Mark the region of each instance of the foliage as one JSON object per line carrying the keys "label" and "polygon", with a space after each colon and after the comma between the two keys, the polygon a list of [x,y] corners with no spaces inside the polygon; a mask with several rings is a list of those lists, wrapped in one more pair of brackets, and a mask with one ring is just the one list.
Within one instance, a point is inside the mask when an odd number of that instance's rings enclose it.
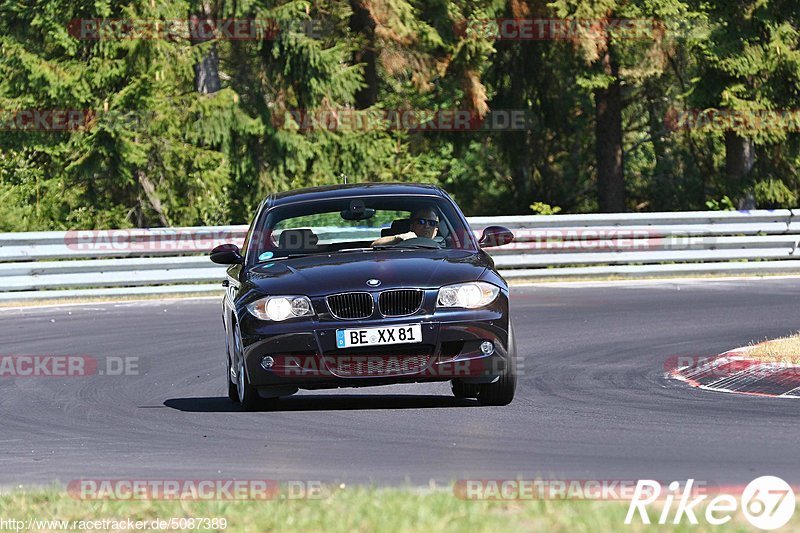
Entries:
{"label": "foliage", "polygon": [[759,208],[773,209],[785,206],[793,206],[797,205],[797,193],[786,186],[782,181],[776,179],[760,180],[755,183],[754,190],[756,202]]}
{"label": "foliage", "polygon": [[[199,2],[182,0],[35,0],[0,3],[0,231],[243,223],[265,195],[286,189],[350,181],[409,181],[441,184],[470,215],[519,214],[534,212],[590,212],[598,209],[597,94],[615,83],[621,88],[622,154],[626,211],[732,209],[743,195],[754,195],[758,207],[795,207],[800,193],[800,126],[800,4],[787,0],[740,0],[735,9],[721,0],[601,0],[589,3],[572,0],[463,1],[377,0]],[[137,38],[80,39],[70,29],[77,19],[186,20],[203,8],[210,18],[272,20],[279,31],[262,40],[192,39],[183,34]],[[620,28],[546,40],[495,40],[490,33],[464,30],[473,22],[502,18],[653,21],[650,30],[633,38]],[[466,110],[479,122],[495,112],[524,111],[525,127],[513,129],[414,129],[380,120],[363,127],[342,122],[335,128],[298,119],[367,112],[382,118],[403,110],[419,114]],[[89,120],[75,130],[43,131],[10,127],[10,119],[27,110],[80,110]],[[728,114],[730,121],[704,127],[679,119],[704,110]],[[197,81],[198,71],[218,75],[219,90],[204,91]],[[619,64],[619,70],[610,72],[602,62],[607,55]]]}
{"label": "foliage", "polygon": [[541,202],[535,202],[529,207],[535,214],[544,215],[552,215],[557,214],[561,212],[561,208],[557,206],[552,206],[548,204]]}
{"label": "foliage", "polygon": [[708,209],[714,211],[731,211],[736,210],[736,207],[731,199],[726,195],[719,200],[713,199],[707,200],[705,204]]}

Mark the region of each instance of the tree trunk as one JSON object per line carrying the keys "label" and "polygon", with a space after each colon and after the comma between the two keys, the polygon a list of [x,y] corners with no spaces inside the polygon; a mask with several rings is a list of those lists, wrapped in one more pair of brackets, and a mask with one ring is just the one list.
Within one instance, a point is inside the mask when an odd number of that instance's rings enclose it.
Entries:
{"label": "tree trunk", "polygon": [[671,157],[664,139],[665,131],[665,111],[662,98],[663,93],[659,84],[661,80],[652,80],[646,84],[646,90],[649,136],[653,149],[653,153],[655,160],[652,183],[650,191],[651,201],[650,205],[651,210],[666,211],[673,210],[681,203],[675,181],[675,164]]}
{"label": "tree trunk", "polygon": [[623,165],[622,128],[622,99],[618,65],[610,48],[605,51],[602,60],[603,71],[615,79],[607,88],[595,90],[595,136],[596,140],[597,178],[599,208],[601,212],[625,212],[625,195]]}
{"label": "tree trunk", "polygon": [[[212,44],[208,51],[199,62],[194,65],[195,76],[194,81],[196,91],[202,94],[213,94],[221,89],[219,74],[219,61],[216,44]],[[197,11],[191,16],[190,27],[190,41],[192,46],[199,45],[213,39],[213,32],[208,30],[215,27],[217,15],[216,10],[209,0],[203,0],[198,7]]]}
{"label": "tree trunk", "polygon": [[154,184],[149,179],[142,170],[137,170],[136,173],[137,179],[150,205],[158,216],[162,226],[167,227],[171,225],[163,209],[161,202],[156,193]]}
{"label": "tree trunk", "polygon": [[748,184],[748,179],[754,163],[754,145],[752,139],[741,136],[733,130],[726,130],[725,137],[726,158],[725,162],[727,182],[736,196],[739,209],[755,209],[753,196],[745,190]]}
{"label": "tree trunk", "polygon": [[355,64],[364,63],[364,80],[366,85],[357,91],[355,95],[355,101],[357,109],[366,109],[377,103],[378,91],[378,81],[374,35],[375,22],[372,18],[368,9],[358,0],[351,0],[351,6],[353,13],[350,19],[350,29],[355,33],[365,36],[366,40],[365,46],[354,53],[353,59]]}
{"label": "tree trunk", "polygon": [[[514,142],[519,149],[516,155],[511,159],[512,173],[512,181],[515,203],[512,207],[513,211],[508,212],[508,214],[530,213],[530,205],[539,198],[534,198],[532,181],[534,169],[533,153],[536,149],[534,145],[535,141],[533,133],[528,131],[524,132],[512,132],[505,133],[506,142]],[[519,135],[525,135],[524,139],[519,139]]]}

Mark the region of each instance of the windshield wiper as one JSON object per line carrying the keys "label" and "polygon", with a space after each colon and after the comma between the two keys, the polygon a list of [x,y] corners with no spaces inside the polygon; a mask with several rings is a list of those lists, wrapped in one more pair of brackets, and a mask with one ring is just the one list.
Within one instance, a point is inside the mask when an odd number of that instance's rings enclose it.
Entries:
{"label": "windshield wiper", "polygon": [[327,253],[338,253],[344,252],[365,251],[370,251],[374,249],[371,247],[360,247],[358,248],[348,248],[337,250],[330,251]]}
{"label": "windshield wiper", "polygon": [[276,260],[290,259],[295,258],[306,257],[316,255],[329,255],[343,252],[366,251],[371,251],[374,249],[367,247],[360,248],[350,248],[339,250],[326,250],[314,251],[298,254],[291,254],[271,257],[271,258],[263,260],[259,260],[259,263],[270,262]]}
{"label": "windshield wiper", "polygon": [[298,258],[325,254],[329,255],[341,253],[364,251],[398,250],[423,249],[441,249],[441,247],[436,245],[418,244],[412,244],[403,246],[401,242],[394,245],[380,245],[372,247],[347,248],[339,250],[327,250],[310,252],[298,254],[291,254],[279,256],[275,256],[268,259],[259,260],[259,263],[265,263],[280,260]]}
{"label": "windshield wiper", "polygon": [[259,259],[258,263],[262,263],[271,262],[277,260],[289,259],[296,258],[304,257],[326,253],[329,252],[325,252],[319,251],[321,252],[311,252],[299,254],[291,254],[278,256],[274,256],[268,259]]}
{"label": "windshield wiper", "polygon": [[392,250],[415,249],[441,249],[441,247],[437,245],[414,244],[406,245],[402,245],[402,242],[394,245],[379,245],[372,248],[372,249],[377,250],[386,250],[390,249]]}

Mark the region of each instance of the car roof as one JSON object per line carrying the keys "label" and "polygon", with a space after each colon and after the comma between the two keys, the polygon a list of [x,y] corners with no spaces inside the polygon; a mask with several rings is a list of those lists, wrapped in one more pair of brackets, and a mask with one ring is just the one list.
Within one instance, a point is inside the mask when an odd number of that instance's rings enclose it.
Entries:
{"label": "car roof", "polygon": [[391,195],[406,195],[445,196],[444,191],[437,186],[428,184],[408,183],[354,183],[305,188],[278,193],[271,196],[273,206],[316,200],[360,196]]}

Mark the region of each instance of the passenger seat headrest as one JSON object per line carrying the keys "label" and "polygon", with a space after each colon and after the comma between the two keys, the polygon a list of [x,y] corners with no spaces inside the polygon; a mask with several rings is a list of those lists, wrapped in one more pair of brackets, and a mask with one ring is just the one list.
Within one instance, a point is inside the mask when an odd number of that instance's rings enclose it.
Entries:
{"label": "passenger seat headrest", "polygon": [[318,238],[311,229],[288,229],[282,231],[279,238],[279,248],[287,250],[305,250],[317,248]]}

